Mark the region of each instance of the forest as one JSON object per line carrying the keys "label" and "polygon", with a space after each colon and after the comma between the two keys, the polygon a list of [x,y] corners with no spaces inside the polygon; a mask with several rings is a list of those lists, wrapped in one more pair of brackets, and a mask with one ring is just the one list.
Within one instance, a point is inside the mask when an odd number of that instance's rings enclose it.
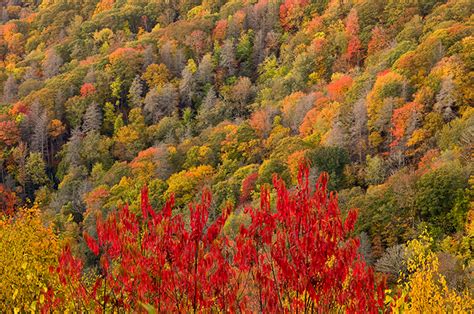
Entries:
{"label": "forest", "polygon": [[474,1],[464,0],[0,0],[0,313],[60,313],[65,312],[134,313],[472,313],[474,309]]}

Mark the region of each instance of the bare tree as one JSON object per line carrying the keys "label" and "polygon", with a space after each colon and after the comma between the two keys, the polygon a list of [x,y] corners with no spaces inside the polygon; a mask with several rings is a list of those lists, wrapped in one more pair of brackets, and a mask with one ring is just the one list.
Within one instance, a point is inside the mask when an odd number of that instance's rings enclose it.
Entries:
{"label": "bare tree", "polygon": [[203,85],[208,83],[212,84],[213,78],[213,73],[214,67],[211,54],[207,53],[209,54],[204,55],[201,61],[198,66],[197,75],[197,80],[199,84],[203,84]]}
{"label": "bare tree", "polygon": [[18,91],[18,86],[16,81],[13,75],[11,74],[10,74],[4,85],[3,94],[3,100],[8,103],[12,102],[16,99]]}
{"label": "bare tree", "polygon": [[375,268],[378,272],[382,272],[394,276],[396,279],[401,273],[406,271],[405,254],[406,249],[404,244],[400,244],[388,248],[379,260],[375,263]]}
{"label": "bare tree", "polygon": [[95,102],[94,102],[90,105],[89,105],[83,117],[83,120],[82,131],[86,133],[97,131],[100,129],[102,121],[102,115],[99,107],[97,103]]}
{"label": "bare tree", "polygon": [[46,52],[45,57],[43,61],[43,73],[45,77],[49,79],[50,78],[57,75],[61,66],[63,63],[63,61],[59,54],[53,49],[51,49]]}
{"label": "bare tree", "polygon": [[445,121],[451,121],[455,116],[455,112],[456,100],[453,94],[454,88],[454,84],[452,78],[448,77],[442,81],[441,88],[439,92],[436,97],[436,102],[434,105],[434,110],[439,113],[442,114]]}
{"label": "bare tree", "polygon": [[227,39],[228,40],[225,40],[221,50],[220,60],[219,65],[226,70],[228,75],[234,75],[236,70],[236,66],[237,66],[233,42],[231,40]]}
{"label": "bare tree", "polygon": [[144,109],[147,119],[148,120],[154,123],[158,122],[162,117],[169,115],[178,107],[178,94],[175,87],[171,84],[166,84],[159,88],[154,88],[146,95],[144,103]]}
{"label": "bare tree", "polygon": [[195,87],[195,83],[193,73],[189,67],[190,66],[186,66],[182,72],[182,78],[180,82],[179,87],[180,96],[182,103],[186,106],[191,106],[192,103],[193,93]]}
{"label": "bare tree", "polygon": [[46,112],[44,110],[35,120],[33,131],[31,139],[31,150],[43,154],[48,151],[47,150],[48,128],[48,123],[49,123]]}

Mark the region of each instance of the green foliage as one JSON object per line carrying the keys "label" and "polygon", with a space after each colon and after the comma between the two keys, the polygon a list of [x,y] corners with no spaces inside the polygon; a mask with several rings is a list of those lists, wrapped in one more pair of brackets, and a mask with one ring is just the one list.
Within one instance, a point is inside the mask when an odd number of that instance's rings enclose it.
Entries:
{"label": "green foliage", "polygon": [[344,173],[345,166],[349,163],[349,159],[347,151],[345,149],[337,147],[325,147],[321,146],[309,151],[307,154],[307,157],[309,161],[311,166],[316,168],[318,172],[323,172],[323,171],[328,173],[333,183],[330,183],[330,189],[339,189],[344,187],[345,181],[344,183],[345,178]]}
{"label": "green foliage", "polygon": [[416,184],[416,188],[415,205],[422,217],[428,219],[435,227],[440,228],[446,232],[450,232],[455,231],[459,220],[464,220],[460,217],[466,213],[467,207],[462,205],[464,197],[465,198],[463,189],[467,187],[467,177],[460,164],[452,162],[446,165],[433,171],[423,175]]}
{"label": "green foliage", "polygon": [[291,177],[287,165],[283,162],[277,159],[270,159],[264,161],[261,165],[258,170],[258,179],[257,184],[259,185],[268,184],[272,184],[273,175],[276,174],[288,184],[291,182]]}

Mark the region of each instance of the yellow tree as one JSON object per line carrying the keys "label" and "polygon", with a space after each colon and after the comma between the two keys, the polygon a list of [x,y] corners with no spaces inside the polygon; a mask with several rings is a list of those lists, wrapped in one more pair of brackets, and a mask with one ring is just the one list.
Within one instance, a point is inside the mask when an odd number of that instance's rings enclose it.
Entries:
{"label": "yellow tree", "polygon": [[408,242],[407,247],[408,260],[407,261],[407,274],[405,280],[401,285],[402,297],[391,302],[392,309],[397,313],[472,313],[474,306],[474,300],[469,290],[458,292],[448,287],[445,276],[439,272],[439,261],[437,255],[430,248],[433,241],[425,232],[417,239]]}
{"label": "yellow tree", "polygon": [[57,265],[57,257],[60,251],[60,241],[50,228],[44,226],[39,217],[39,211],[36,206],[31,209],[24,209],[19,212],[18,216],[14,218],[0,217],[0,312],[7,313],[12,311],[19,312],[36,311],[44,301],[44,293],[48,287],[59,285],[57,276],[51,273],[49,268]]}

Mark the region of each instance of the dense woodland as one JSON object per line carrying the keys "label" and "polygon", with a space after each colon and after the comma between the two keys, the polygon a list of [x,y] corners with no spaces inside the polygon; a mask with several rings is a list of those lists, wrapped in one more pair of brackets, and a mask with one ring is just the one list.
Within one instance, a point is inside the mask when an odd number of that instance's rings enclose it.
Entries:
{"label": "dense woodland", "polygon": [[0,4],[0,311],[23,311],[182,312],[387,312],[468,312],[473,310],[474,234],[473,178],[474,98],[474,2],[467,0],[227,0],[8,0]]}

